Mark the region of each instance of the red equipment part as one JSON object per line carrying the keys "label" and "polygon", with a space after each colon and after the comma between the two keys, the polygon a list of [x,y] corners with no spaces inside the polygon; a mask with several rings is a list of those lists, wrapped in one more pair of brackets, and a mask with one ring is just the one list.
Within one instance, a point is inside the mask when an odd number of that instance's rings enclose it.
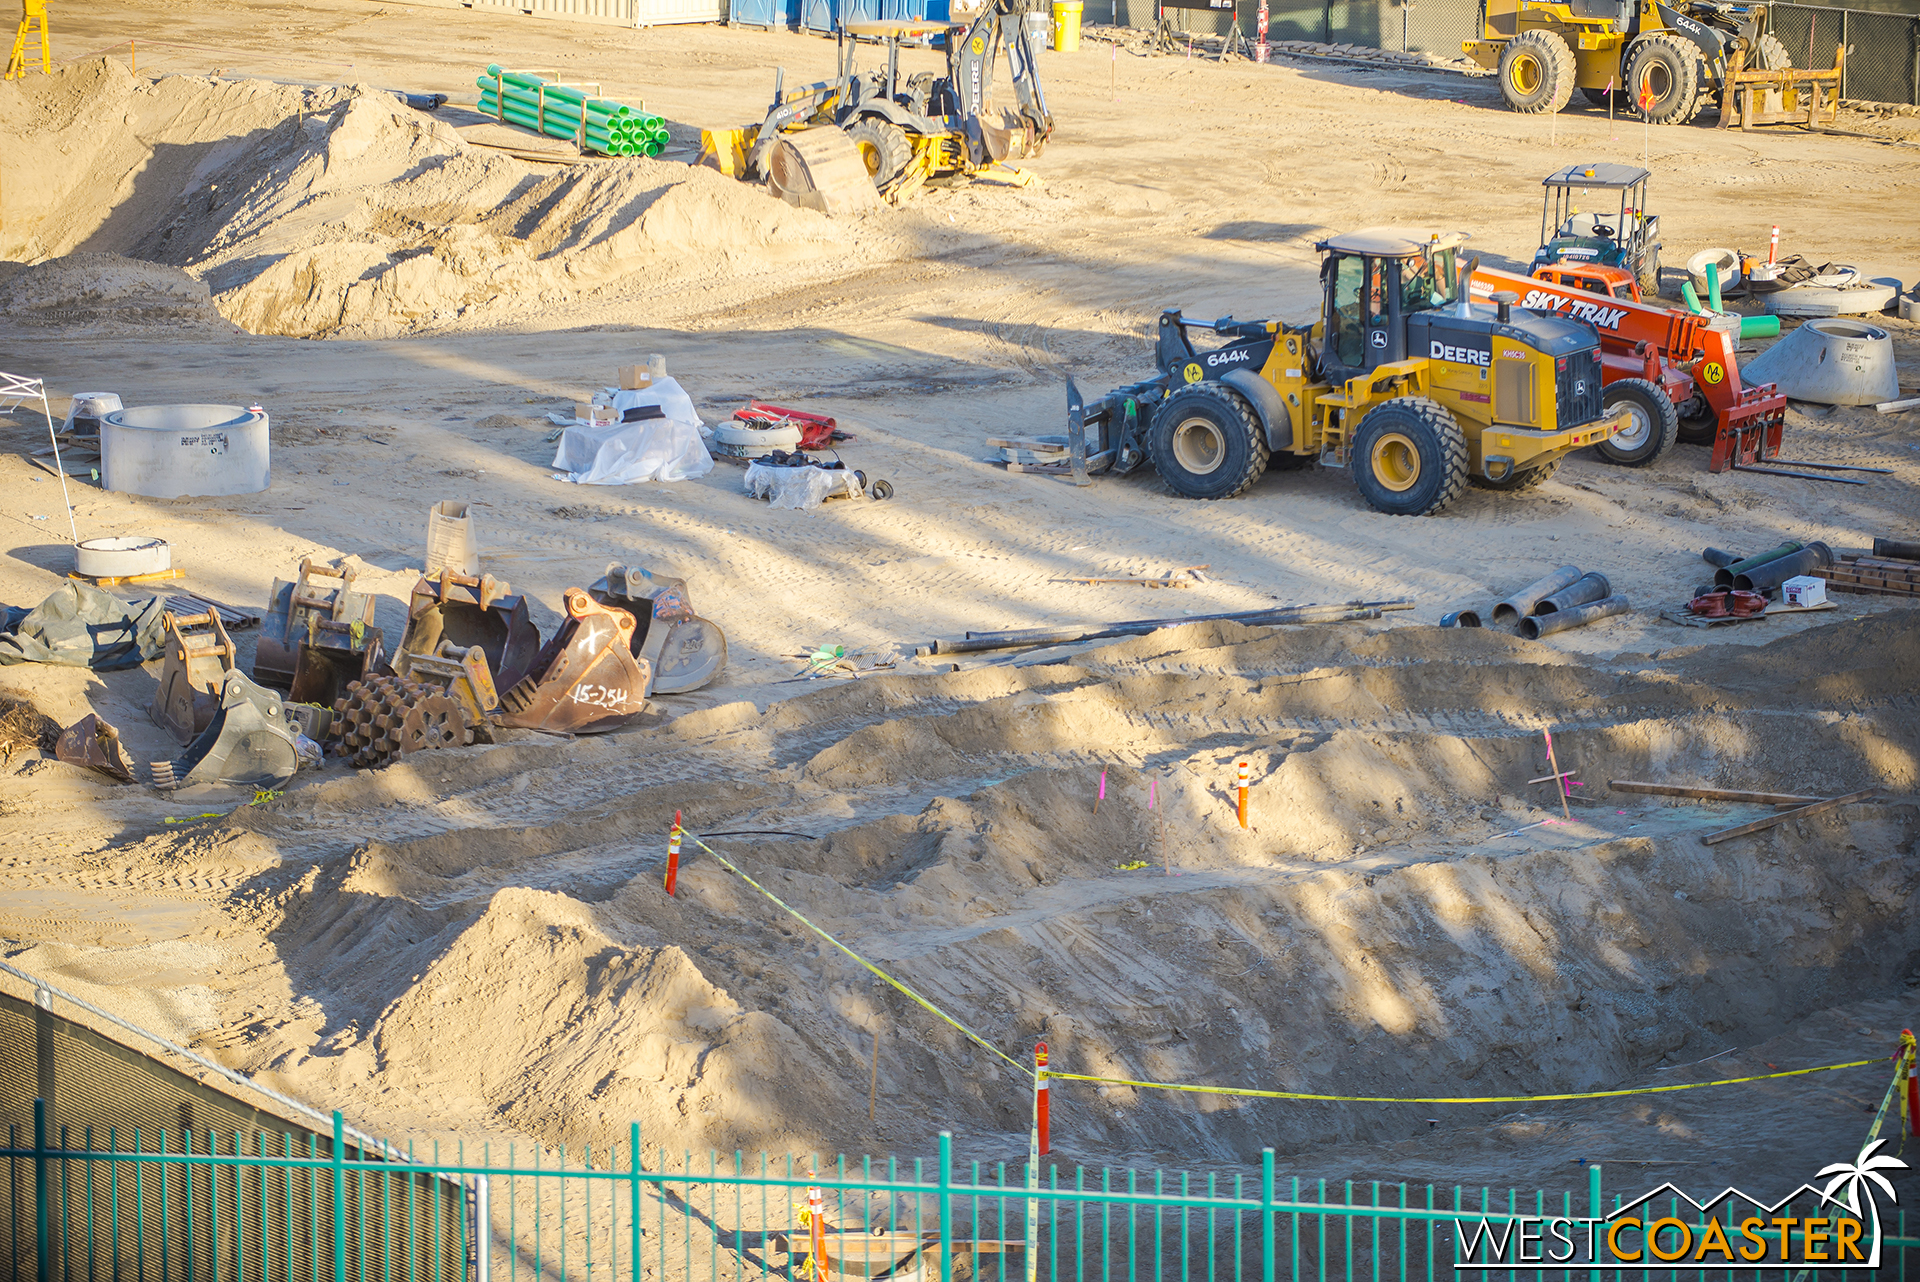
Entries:
{"label": "red equipment part", "polygon": [[1641,301],[1637,283],[1625,269],[1596,265],[1544,265],[1531,277],[1483,267],[1475,271],[1471,286],[1475,299],[1486,300],[1498,289],[1520,294],[1519,306],[1557,312],[1592,324],[1601,341],[1603,382],[1642,377],[1662,387],[1680,410],[1697,396],[1704,401],[1716,424],[1708,471],[1718,473],[1736,466],[1763,463],[1780,453],[1787,399],[1771,384],[1742,388],[1736,357],[1737,336],[1711,327],[1700,316]]}
{"label": "red equipment part", "polygon": [[732,416],[735,420],[755,427],[768,427],[787,424],[800,428],[802,435],[798,448],[804,451],[824,448],[835,440],[852,440],[852,436],[837,429],[836,419],[758,402],[750,402]]}

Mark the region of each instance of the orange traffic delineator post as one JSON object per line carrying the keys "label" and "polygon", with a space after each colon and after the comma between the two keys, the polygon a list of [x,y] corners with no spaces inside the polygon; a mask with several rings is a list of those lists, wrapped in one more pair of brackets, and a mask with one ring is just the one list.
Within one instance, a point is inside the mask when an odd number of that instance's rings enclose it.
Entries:
{"label": "orange traffic delineator post", "polygon": [[1237,807],[1239,826],[1244,830],[1249,827],[1248,812],[1248,791],[1250,775],[1250,760],[1242,759],[1236,763],[1237,781]]}
{"label": "orange traffic delineator post", "polygon": [[[816,1186],[807,1189],[810,1236],[811,1240],[815,1282],[828,1282],[823,1199],[821,1190]],[[817,1178],[817,1170],[809,1169],[809,1178]]]}
{"label": "orange traffic delineator post", "polygon": [[676,810],[670,835],[667,866],[665,876],[665,892],[672,898],[675,894],[683,831],[681,825],[681,812]]}
{"label": "orange traffic delineator post", "polygon": [[1043,1156],[1050,1153],[1050,1118],[1048,1080],[1045,1073],[1049,1060],[1049,1049],[1046,1041],[1036,1043],[1034,1053],[1036,1069],[1035,1094],[1035,1127],[1037,1135],[1037,1152]]}

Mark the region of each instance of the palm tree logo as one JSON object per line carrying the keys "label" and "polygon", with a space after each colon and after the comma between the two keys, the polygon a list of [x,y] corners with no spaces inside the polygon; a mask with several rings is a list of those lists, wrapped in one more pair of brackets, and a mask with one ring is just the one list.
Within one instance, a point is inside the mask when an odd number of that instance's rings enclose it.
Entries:
{"label": "palm tree logo", "polygon": [[[1823,1168],[1815,1178],[1833,1176],[1822,1193],[1823,1199],[1842,1205],[1857,1218],[1870,1219],[1874,1254],[1877,1261],[1881,1230],[1874,1188],[1882,1190],[1892,1203],[1897,1201],[1896,1189],[1880,1171],[1909,1169],[1908,1164],[1896,1157],[1874,1152],[1888,1141],[1878,1138],[1863,1148],[1853,1163],[1836,1163]],[[1864,1200],[1867,1214],[1862,1215],[1861,1204]],[[1835,1196],[1843,1188],[1845,1196]]]}

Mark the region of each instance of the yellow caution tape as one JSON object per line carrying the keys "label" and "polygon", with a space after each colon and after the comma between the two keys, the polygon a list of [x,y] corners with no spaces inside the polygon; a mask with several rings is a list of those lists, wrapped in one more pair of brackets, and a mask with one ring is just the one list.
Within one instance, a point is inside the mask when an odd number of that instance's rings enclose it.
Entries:
{"label": "yellow caution tape", "polygon": [[1876,1065],[1887,1061],[1881,1058],[1716,1081],[1602,1091],[1509,1097],[1362,1097],[1153,1082],[1040,1070],[1040,1077],[1170,1091],[1306,1101],[1429,1104],[1531,1103],[1609,1098],[1681,1091],[1746,1083]]}
{"label": "yellow caution tape", "polygon": [[909,986],[888,974],[854,951],[761,885],[737,866],[689,832],[695,845],[713,857],[731,872],[842,952],[926,1010],[948,1024],[978,1046],[990,1052],[1023,1074],[1033,1072],[1032,1067],[1016,1060],[931,1002]]}

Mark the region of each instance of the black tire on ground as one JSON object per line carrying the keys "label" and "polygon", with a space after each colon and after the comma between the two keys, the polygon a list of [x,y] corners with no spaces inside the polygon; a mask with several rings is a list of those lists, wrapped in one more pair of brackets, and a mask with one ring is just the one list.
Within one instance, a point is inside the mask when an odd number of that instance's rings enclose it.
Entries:
{"label": "black tire on ground", "polygon": [[1637,282],[1643,298],[1648,299],[1660,297],[1662,292],[1661,267],[1659,247],[1655,245],[1648,247],[1641,264]]}
{"label": "black tire on ground", "polygon": [[1436,512],[1456,498],[1466,485],[1469,453],[1466,437],[1452,414],[1433,400],[1422,397],[1401,397],[1380,404],[1366,414],[1353,438],[1349,464],[1361,494],[1374,509],[1390,515],[1414,516]]}
{"label": "black tire on ground", "polygon": [[1625,81],[1636,110],[1651,123],[1684,124],[1690,121],[1709,96],[1706,87],[1706,67],[1697,47],[1681,38],[1664,34],[1647,37],[1633,48]]}
{"label": "black tire on ground", "polygon": [[1574,55],[1564,39],[1550,32],[1530,31],[1509,40],[1502,49],[1497,72],[1501,95],[1511,110],[1528,114],[1557,113],[1566,106],[1573,92],[1576,72]]}
{"label": "black tire on ground", "polygon": [[1244,492],[1268,466],[1269,451],[1262,428],[1245,400],[1223,384],[1201,382],[1184,387],[1167,398],[1156,411],[1147,441],[1148,453],[1159,475],[1176,494],[1187,498],[1213,500],[1234,497]]}
{"label": "black tire on ground", "polygon": [[858,121],[846,130],[876,188],[882,188],[899,177],[912,160],[912,148],[904,131],[898,126],[882,119],[868,118]]}
{"label": "black tire on ground", "polygon": [[1605,384],[1602,395],[1603,408],[1609,412],[1624,407],[1631,414],[1626,430],[1593,448],[1601,461],[1621,466],[1644,467],[1661,457],[1675,442],[1679,427],[1678,413],[1662,388],[1646,379],[1628,378]]}
{"label": "black tire on ground", "polygon": [[1717,421],[1713,411],[1703,394],[1697,392],[1678,410],[1679,425],[1676,439],[1682,443],[1697,445],[1712,445],[1717,435]]}
{"label": "black tire on ground", "polygon": [[1534,489],[1549,479],[1559,470],[1563,459],[1557,458],[1550,462],[1518,471],[1499,481],[1493,481],[1478,475],[1469,475],[1469,484],[1478,488],[1508,493],[1522,492]]}
{"label": "black tire on ground", "polygon": [[1791,59],[1783,43],[1770,33],[1760,37],[1754,50],[1754,59],[1748,63],[1749,69],[1780,70],[1791,69]]}

